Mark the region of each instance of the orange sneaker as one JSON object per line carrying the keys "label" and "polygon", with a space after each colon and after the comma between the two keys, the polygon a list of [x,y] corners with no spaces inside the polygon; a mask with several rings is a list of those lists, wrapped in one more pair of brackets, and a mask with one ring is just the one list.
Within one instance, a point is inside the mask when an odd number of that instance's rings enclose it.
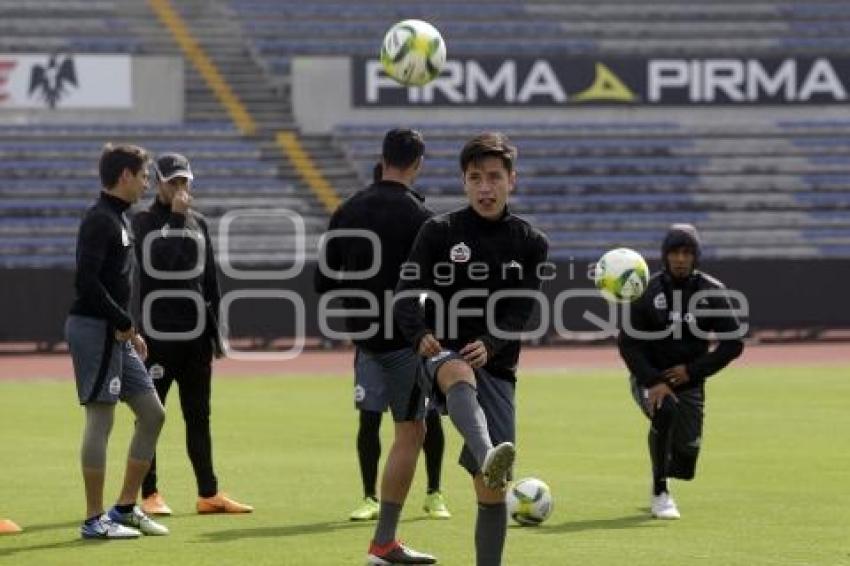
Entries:
{"label": "orange sneaker", "polygon": [[22,528],[12,521],[8,519],[0,519],[0,534],[13,534],[22,532]]}
{"label": "orange sneaker", "polygon": [[168,516],[172,514],[172,510],[166,503],[163,498],[157,491],[141,501],[141,508],[144,513],[148,515]]}
{"label": "orange sneaker", "polygon": [[206,498],[199,497],[196,505],[196,509],[199,514],[218,513],[249,513],[254,511],[252,506],[237,502],[222,492],[218,492],[214,496]]}

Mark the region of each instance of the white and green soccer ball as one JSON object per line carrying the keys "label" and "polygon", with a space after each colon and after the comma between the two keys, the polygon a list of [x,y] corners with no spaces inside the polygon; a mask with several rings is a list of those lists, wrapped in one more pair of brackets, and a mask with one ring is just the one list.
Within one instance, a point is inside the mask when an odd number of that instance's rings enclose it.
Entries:
{"label": "white and green soccer ball", "polygon": [[506,496],[506,503],[508,515],[517,523],[524,526],[531,526],[540,525],[551,515],[554,503],[551,491],[548,485],[540,479],[529,477],[514,482],[508,490]]}
{"label": "white and green soccer ball", "polygon": [[431,24],[422,20],[408,19],[397,23],[390,28],[383,40],[380,53],[380,61],[387,74],[401,84],[412,86],[423,86],[438,76],[446,61],[446,47],[440,32]]}
{"label": "white and green soccer ball", "polygon": [[617,248],[607,252],[600,258],[595,267],[594,278],[596,286],[608,300],[621,303],[631,302],[640,297],[646,289],[649,278],[649,269],[645,260],[638,252],[628,248]]}

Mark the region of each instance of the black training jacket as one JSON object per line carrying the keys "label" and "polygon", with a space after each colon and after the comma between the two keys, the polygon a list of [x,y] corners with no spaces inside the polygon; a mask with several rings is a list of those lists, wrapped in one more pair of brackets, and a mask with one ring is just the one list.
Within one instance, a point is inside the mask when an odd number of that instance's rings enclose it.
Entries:
{"label": "black training jacket", "polygon": [[[320,293],[344,289],[366,291],[374,296],[378,304],[377,315],[366,317],[350,317],[345,320],[349,332],[362,332],[371,326],[377,330],[372,337],[353,340],[358,346],[374,352],[386,352],[409,347],[409,343],[404,337],[388,312],[386,294],[392,295],[398,281],[400,267],[407,257],[421,225],[434,214],[425,206],[423,197],[402,183],[384,180],[373,184],[347,198],[333,214],[329,223],[328,231],[347,229],[371,230],[377,237],[381,247],[380,265],[376,274],[364,280],[350,280],[329,276],[316,269],[314,281],[315,290]],[[374,256],[372,244],[363,237],[336,237],[328,240],[322,251],[329,267],[338,272],[365,271],[373,265]],[[366,299],[343,298],[344,309],[365,309],[369,304]]]}
{"label": "black training jacket", "polygon": [[[664,370],[680,364],[686,365],[690,380],[681,389],[701,386],[705,379],[719,371],[742,353],[743,343],[741,336],[721,339],[714,350],[709,350],[709,338],[695,336],[688,321],[704,332],[740,333],[740,322],[735,314],[718,312],[732,308],[722,282],[698,270],[682,282],[675,281],[665,270],[652,276],[644,294],[628,307],[631,326],[637,330],[654,332],[669,331],[664,337],[651,338],[635,336],[621,326],[618,340],[620,353],[628,368],[642,386],[649,387],[663,381],[662,374]],[[704,296],[691,305],[694,293],[711,290],[711,295]]]}
{"label": "black training jacket", "polygon": [[103,191],[98,200],[85,212],[78,231],[76,250],[75,298],[70,309],[71,314],[104,319],[116,330],[127,331],[133,324],[129,309],[133,256],[132,251],[133,241],[124,213],[129,207],[128,203]]}
{"label": "black training jacket", "polygon": [[[137,213],[132,220],[133,231],[136,239],[136,253],[139,266],[140,297],[142,305],[149,293],[160,290],[188,290],[197,293],[201,300],[206,320],[202,335],[212,339],[216,350],[220,350],[218,327],[218,315],[221,298],[213,247],[205,218],[199,213],[191,209],[185,214],[175,213],[157,198],[148,209]],[[153,329],[166,332],[190,331],[196,327],[200,309],[192,300],[177,298],[159,298],[151,304],[150,316]],[[196,270],[198,274],[177,279],[164,278],[145,269],[144,240],[151,233],[155,234],[150,244],[148,261],[155,270],[169,272]],[[200,259],[198,254],[202,248],[204,255]],[[148,334],[150,329],[144,328],[143,333]],[[203,268],[199,269],[199,259]]]}
{"label": "black training jacket", "polygon": [[[545,236],[526,221],[506,211],[499,220],[491,221],[479,216],[470,206],[437,216],[425,223],[419,233],[397,287],[397,293],[416,291],[433,291],[442,298],[440,307],[432,300],[426,301],[424,309],[416,297],[401,299],[395,303],[395,319],[415,349],[425,334],[432,332],[444,348],[457,351],[470,342],[480,339],[488,350],[488,360],[484,368],[496,378],[515,380],[520,347],[520,341],[494,336],[487,322],[486,309],[489,296],[502,289],[540,291],[542,267],[547,260],[548,242]],[[518,333],[524,329],[534,309],[535,300],[527,297],[507,297],[494,301],[493,322],[499,330]],[[459,312],[466,309],[482,309],[485,315],[469,316]],[[468,296],[452,305],[452,298],[471,292],[479,292],[482,296]],[[445,324],[439,328],[440,317]]]}

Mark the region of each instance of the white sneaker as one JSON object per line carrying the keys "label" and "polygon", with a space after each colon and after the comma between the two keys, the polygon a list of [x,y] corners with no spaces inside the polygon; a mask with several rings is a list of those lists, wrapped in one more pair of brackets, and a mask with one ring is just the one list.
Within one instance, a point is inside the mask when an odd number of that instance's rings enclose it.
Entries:
{"label": "white sneaker", "polygon": [[127,527],[113,521],[107,514],[103,514],[96,520],[90,523],[84,522],[81,526],[81,537],[85,539],[124,539],[137,538],[141,536],[141,532],[135,528]]}
{"label": "white sneaker", "polygon": [[169,529],[163,525],[154,521],[143,512],[138,505],[135,505],[131,513],[120,513],[114,506],[108,513],[109,518],[114,522],[140,531],[143,535],[162,536],[169,534]]}
{"label": "white sneaker", "polygon": [[515,449],[513,444],[509,442],[504,442],[489,450],[484,460],[482,467],[483,480],[486,486],[490,489],[498,490],[507,486],[509,474],[515,458]]}
{"label": "white sneaker", "polygon": [[661,494],[651,496],[650,504],[652,516],[658,519],[669,520],[675,520],[680,519],[681,516],[674,499],[666,492],[662,492]]}

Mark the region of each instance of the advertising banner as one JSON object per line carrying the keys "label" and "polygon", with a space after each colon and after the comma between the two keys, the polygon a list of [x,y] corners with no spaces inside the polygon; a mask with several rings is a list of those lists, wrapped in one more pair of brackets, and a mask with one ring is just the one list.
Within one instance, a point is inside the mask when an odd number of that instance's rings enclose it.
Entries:
{"label": "advertising banner", "polygon": [[79,109],[128,109],[133,106],[131,57],[127,55],[22,54],[0,54],[0,110],[13,110],[44,109],[57,111]]}
{"label": "advertising banner", "polygon": [[614,58],[575,58],[470,56],[450,58],[439,77],[424,87],[404,87],[388,77],[377,60],[353,57],[351,70],[352,106],[356,108],[400,107],[505,107],[522,108],[591,105],[630,105],[653,106],[680,105],[818,105],[847,103],[850,82],[850,57],[766,57]]}

